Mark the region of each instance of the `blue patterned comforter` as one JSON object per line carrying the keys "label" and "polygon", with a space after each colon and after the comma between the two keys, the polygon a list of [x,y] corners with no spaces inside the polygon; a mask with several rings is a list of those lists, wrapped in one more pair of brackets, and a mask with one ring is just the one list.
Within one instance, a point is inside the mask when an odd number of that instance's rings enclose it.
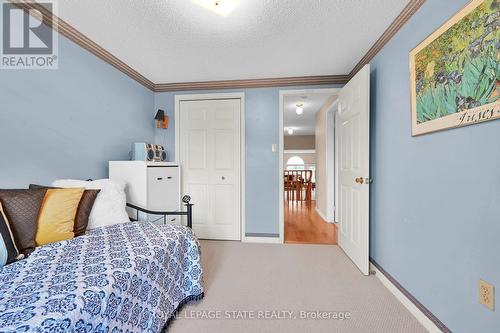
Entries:
{"label": "blue patterned comforter", "polygon": [[101,332],[105,333],[132,332],[160,332],[167,321],[171,318],[178,307],[188,300],[202,297],[203,292],[199,245],[191,230],[184,227],[169,225],[156,225],[144,222],[135,222],[110,226],[91,230],[87,235],[37,248],[28,258],[0,268],[0,332]]}

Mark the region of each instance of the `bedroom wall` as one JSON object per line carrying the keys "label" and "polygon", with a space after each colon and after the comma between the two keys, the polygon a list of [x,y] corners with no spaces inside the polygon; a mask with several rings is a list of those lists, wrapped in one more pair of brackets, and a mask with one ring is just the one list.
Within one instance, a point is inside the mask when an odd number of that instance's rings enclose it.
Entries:
{"label": "bedroom wall", "polygon": [[371,154],[373,184],[371,188],[371,257],[396,279],[406,289],[454,332],[498,332],[500,325],[498,308],[494,313],[478,303],[478,280],[482,278],[500,288],[500,267],[499,263],[500,243],[500,155],[497,144],[500,138],[500,120],[415,137],[411,137],[408,52],[466,4],[468,0],[443,1],[439,0],[428,0],[421,8],[372,61],[371,86],[372,141]]}
{"label": "bedroom wall", "polygon": [[58,178],[67,178],[92,179],[107,177],[107,161],[128,159],[131,141],[150,141],[153,136],[154,97],[152,92],[116,69],[65,38],[59,37],[59,68],[55,70],[0,70],[0,188],[23,187],[31,183],[47,184]]}
{"label": "bedroom wall", "polygon": [[171,123],[168,130],[156,130],[155,141],[165,143],[170,157],[173,161],[175,155],[174,106],[174,96],[180,94],[195,94],[233,92],[245,92],[245,112],[246,154],[245,158],[246,182],[245,194],[246,198],[246,231],[247,236],[279,237],[279,181],[278,177],[279,161],[278,153],[272,153],[271,148],[272,144],[279,144],[279,90],[326,88],[334,87],[330,85],[324,86],[292,87],[278,88],[280,87],[225,90],[174,92],[155,93],[155,108],[164,109],[170,117]]}

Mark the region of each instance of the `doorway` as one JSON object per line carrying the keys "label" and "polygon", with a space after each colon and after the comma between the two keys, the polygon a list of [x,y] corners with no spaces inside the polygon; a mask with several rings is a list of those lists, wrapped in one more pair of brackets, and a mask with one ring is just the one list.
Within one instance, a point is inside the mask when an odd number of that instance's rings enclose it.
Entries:
{"label": "doorway", "polygon": [[312,89],[308,90],[300,90],[280,91],[280,178],[281,182],[280,201],[280,219],[284,220],[280,227],[280,234],[284,243],[337,244],[336,226],[327,217],[326,205],[328,189],[326,175],[327,160],[326,156],[327,124],[327,112],[335,101],[339,89]]}
{"label": "doorway", "polygon": [[[327,205],[334,205],[334,217],[338,225],[338,245],[361,271],[365,275],[369,275],[369,189],[372,182],[370,175],[370,67],[368,63],[354,75],[345,86],[339,89],[329,89],[292,91],[280,91],[280,119],[279,123],[280,139],[280,159],[279,178],[280,197],[279,208],[280,238],[281,242],[285,242],[285,183],[289,178],[284,178],[284,131],[285,97],[318,93],[324,93],[333,95],[337,101],[336,109],[333,103],[330,107],[331,112],[324,113],[331,114],[334,118],[325,117],[325,124],[330,123],[330,129],[334,121],[334,135],[330,134],[330,140],[334,139],[334,183],[333,188],[334,200],[328,199]],[[321,217],[321,210],[317,208],[321,194],[318,167],[324,164],[316,158],[316,211]],[[326,213],[322,218],[323,222],[329,219]],[[327,106],[323,106],[321,110],[327,110]],[[332,187],[331,178],[328,186]],[[316,143],[322,141],[315,138]],[[316,144],[315,151],[320,148]],[[308,212],[313,212],[312,207]]]}

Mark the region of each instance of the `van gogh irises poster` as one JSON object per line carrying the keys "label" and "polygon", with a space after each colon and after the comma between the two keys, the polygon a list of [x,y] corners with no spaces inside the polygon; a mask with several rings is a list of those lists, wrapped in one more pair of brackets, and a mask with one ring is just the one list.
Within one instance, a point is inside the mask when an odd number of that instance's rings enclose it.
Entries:
{"label": "van gogh irises poster", "polygon": [[469,125],[500,118],[500,6],[500,0],[474,0],[428,37],[410,53],[411,96],[412,114],[412,135],[418,135],[445,129]]}

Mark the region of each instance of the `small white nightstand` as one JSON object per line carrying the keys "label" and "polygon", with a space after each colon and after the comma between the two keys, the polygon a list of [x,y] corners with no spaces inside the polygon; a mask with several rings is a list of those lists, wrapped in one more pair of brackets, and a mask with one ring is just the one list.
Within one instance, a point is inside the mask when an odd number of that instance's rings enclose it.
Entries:
{"label": "small white nightstand", "polygon": [[[134,161],[109,161],[109,178],[122,180],[127,183],[126,192],[127,198],[127,202],[149,210],[160,211],[177,211],[181,209],[180,185],[180,166],[172,162],[156,162]],[[169,216],[167,222],[180,224],[180,216]],[[136,218],[135,210],[127,209],[130,217]],[[159,217],[151,217],[156,220]],[[144,214],[141,218],[143,220]]]}

